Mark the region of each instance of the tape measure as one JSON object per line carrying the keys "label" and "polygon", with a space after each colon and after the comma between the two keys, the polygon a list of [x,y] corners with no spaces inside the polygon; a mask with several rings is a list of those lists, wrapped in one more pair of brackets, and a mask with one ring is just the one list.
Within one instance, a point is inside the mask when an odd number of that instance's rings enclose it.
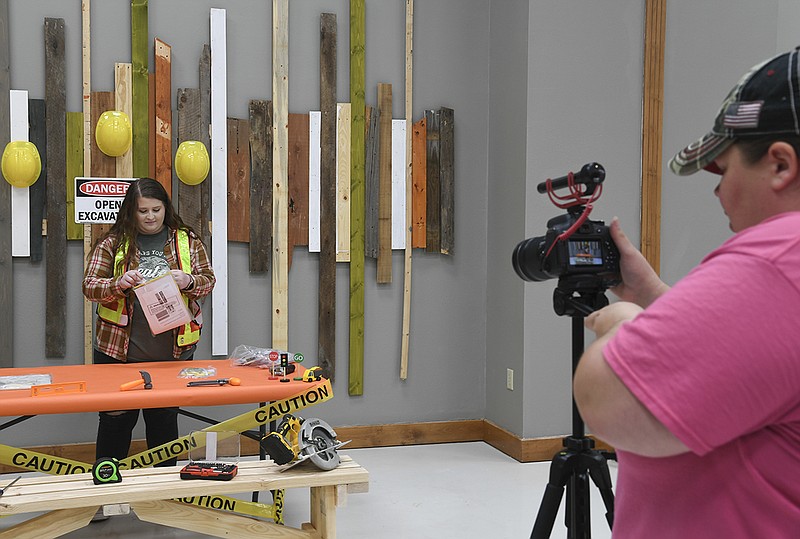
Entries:
{"label": "tape measure", "polygon": [[120,464],[116,458],[99,458],[94,464],[92,468],[92,474],[94,485],[119,483],[122,479],[119,472]]}

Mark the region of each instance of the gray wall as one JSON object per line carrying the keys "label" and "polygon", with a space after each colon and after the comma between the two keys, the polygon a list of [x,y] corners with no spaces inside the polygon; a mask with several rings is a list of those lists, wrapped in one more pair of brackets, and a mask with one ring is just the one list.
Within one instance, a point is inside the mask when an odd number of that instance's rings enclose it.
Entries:
{"label": "gray wall", "polygon": [[[407,381],[399,381],[403,255],[394,253],[394,284],[376,286],[374,261],[366,261],[365,395],[347,396],[348,266],[341,263],[337,272],[337,375],[334,400],[310,410],[335,426],[487,418],[521,437],[556,436],[570,431],[571,323],[553,312],[552,295],[556,282],[523,283],[510,268],[511,249],[523,238],[544,234],[547,220],[561,212],[535,191],[538,183],[597,160],[608,170],[605,190],[591,217],[608,221],[617,214],[635,242],[639,236],[641,117],[644,9],[640,0],[604,2],[525,0],[419,0],[415,3],[414,120],[427,108],[449,106],[456,110],[456,249],[453,257],[414,252],[410,369]],[[712,193],[716,180],[706,172],[687,179],[671,176],[665,163],[674,152],[709,129],[719,103],[741,74],[756,61],[799,43],[800,3],[787,0],[698,2],[675,0],[668,4],[665,60],[662,276],[672,284],[731,233]],[[172,45],[173,88],[197,86],[197,61],[208,36],[208,8],[227,8],[229,116],[245,118],[249,98],[271,98],[271,1],[150,0],[150,34]],[[82,362],[82,245],[71,242],[65,268],[69,287],[67,360],[44,359],[44,267],[20,258],[14,261],[15,363],[18,367]],[[42,30],[44,16],[66,19],[68,111],[81,111],[79,0],[10,0],[11,80],[14,89],[28,89],[34,99],[44,97]],[[338,100],[349,101],[349,1],[293,0],[290,4],[290,112],[318,109],[318,23],[321,11],[337,13],[339,37]],[[393,83],[395,118],[404,115],[404,2],[367,2],[367,103],[375,106],[377,82]],[[268,346],[270,337],[271,275],[249,276],[245,245],[229,245],[230,349],[241,343]],[[114,61],[129,61],[129,0],[94,0],[93,5],[93,90],[112,90]],[[317,255],[296,249],[290,274],[289,347],[312,357],[316,346]],[[4,434],[2,442],[20,445],[92,441],[96,422],[92,414],[36,418],[36,428],[18,426]],[[210,358],[210,332],[206,332],[196,358]],[[515,370],[515,391],[505,389],[508,368]],[[205,411],[225,418],[245,407]]]}

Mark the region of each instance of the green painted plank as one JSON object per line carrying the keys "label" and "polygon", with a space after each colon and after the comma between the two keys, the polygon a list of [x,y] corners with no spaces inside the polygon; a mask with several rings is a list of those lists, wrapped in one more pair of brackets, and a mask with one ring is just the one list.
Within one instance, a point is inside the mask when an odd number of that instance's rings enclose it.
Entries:
{"label": "green painted plank", "polygon": [[66,112],[66,124],[66,163],[67,221],[67,240],[83,240],[84,226],[75,222],[74,217],[74,178],[84,176],[83,133],[83,112]]}
{"label": "green painted plank", "polygon": [[131,38],[133,114],[131,119],[132,127],[133,173],[134,177],[143,177],[149,175],[149,73],[148,0],[131,0]]}
{"label": "green painted plank", "polygon": [[350,293],[349,370],[349,383],[348,387],[350,395],[362,395],[364,390],[364,275],[365,241],[365,44],[365,0],[350,0],[350,100],[352,109],[351,126],[351,202]]}

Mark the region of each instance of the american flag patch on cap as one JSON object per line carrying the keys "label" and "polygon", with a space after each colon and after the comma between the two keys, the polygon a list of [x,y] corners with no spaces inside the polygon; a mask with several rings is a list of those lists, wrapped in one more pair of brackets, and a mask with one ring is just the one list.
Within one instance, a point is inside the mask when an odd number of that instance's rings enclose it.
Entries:
{"label": "american flag patch on cap", "polygon": [[753,102],[738,102],[728,105],[723,118],[723,126],[729,128],[737,129],[750,128],[757,128],[759,124],[759,116],[763,105],[763,101],[755,101]]}

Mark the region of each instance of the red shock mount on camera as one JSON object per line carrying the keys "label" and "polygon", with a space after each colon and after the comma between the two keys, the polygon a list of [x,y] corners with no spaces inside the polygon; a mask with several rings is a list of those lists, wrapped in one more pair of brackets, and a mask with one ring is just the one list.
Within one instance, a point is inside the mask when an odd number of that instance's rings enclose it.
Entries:
{"label": "red shock mount on camera", "polygon": [[557,243],[561,241],[565,241],[577,231],[580,227],[588,218],[593,208],[592,203],[598,199],[602,193],[602,183],[591,184],[577,183],[573,172],[569,172],[566,177],[569,191],[568,195],[560,195],[556,194],[552,186],[553,180],[549,178],[545,181],[546,191],[551,202],[560,209],[569,209],[578,206],[582,206],[583,210],[581,214],[569,228],[558,236],[552,243],[545,254],[545,259],[548,258],[552,250]]}

